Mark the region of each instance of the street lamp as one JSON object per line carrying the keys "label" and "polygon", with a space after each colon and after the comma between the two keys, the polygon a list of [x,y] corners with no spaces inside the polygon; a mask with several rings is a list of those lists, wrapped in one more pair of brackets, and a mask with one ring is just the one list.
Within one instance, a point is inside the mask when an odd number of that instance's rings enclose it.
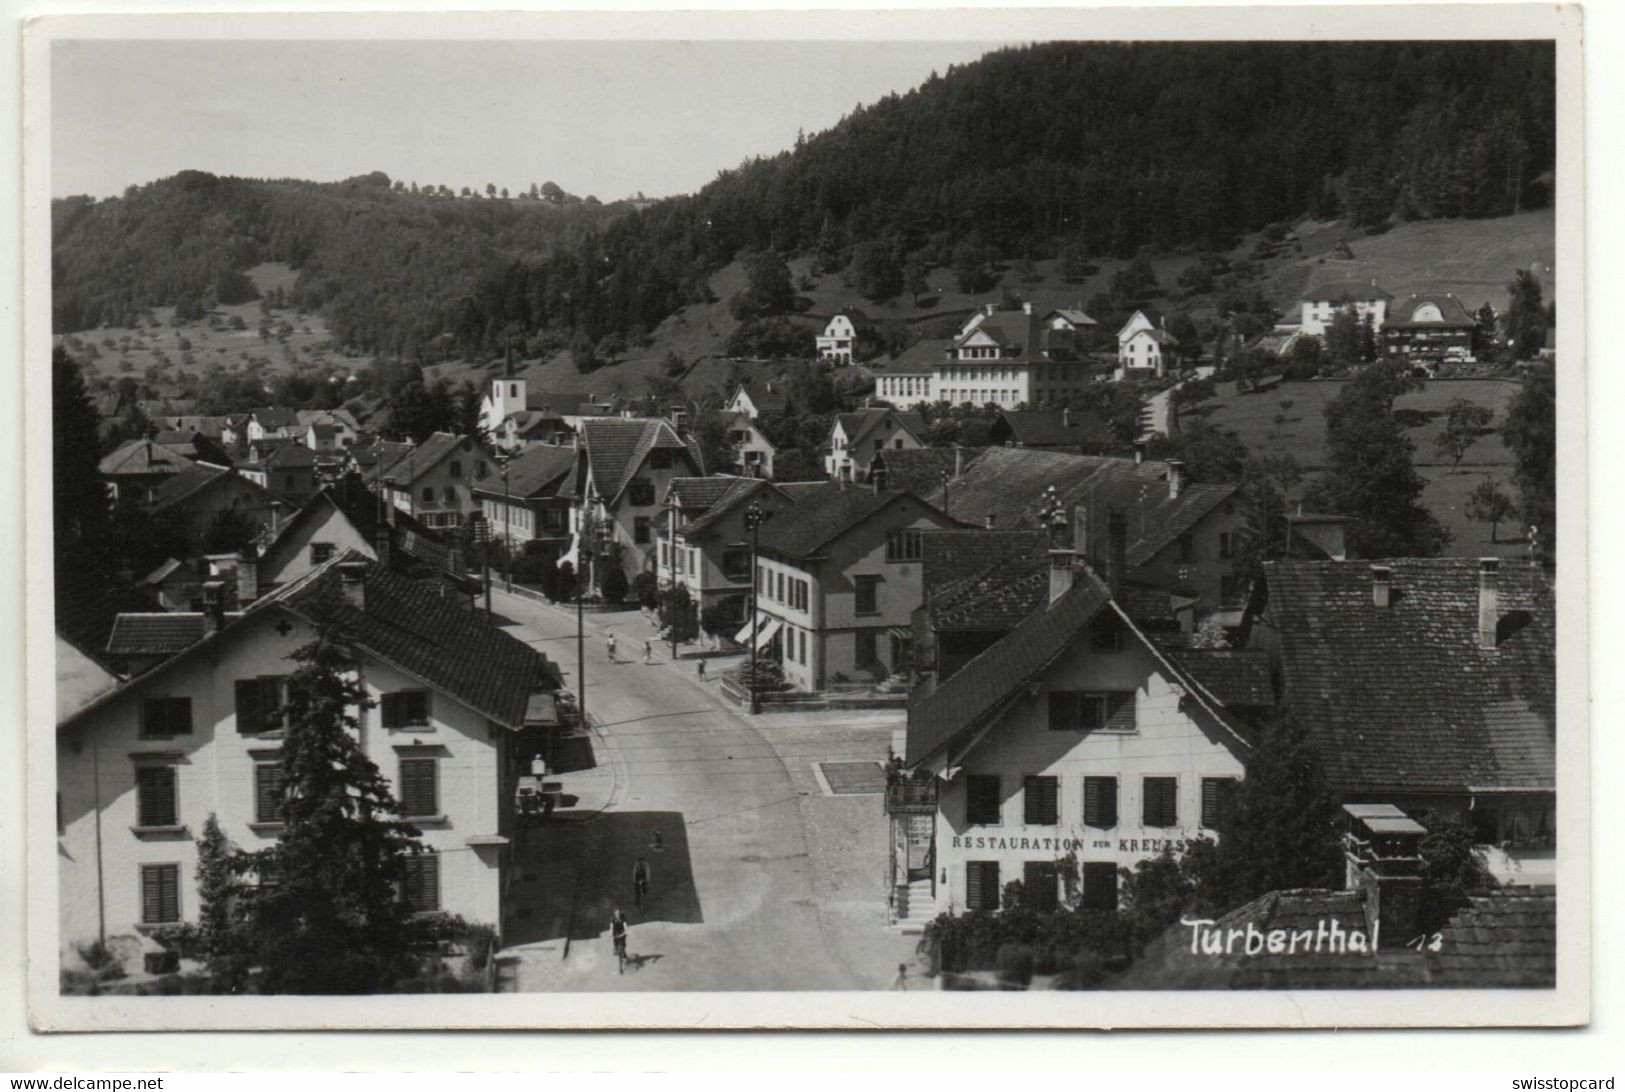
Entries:
{"label": "street lamp", "polygon": [[749,654],[749,681],[750,711],[752,715],[761,713],[757,673],[757,657],[759,614],[757,607],[760,581],[759,554],[759,527],[770,517],[770,512],[757,503],[752,503],[746,510],[743,517],[745,527],[751,532],[752,540],[751,597],[751,642]]}
{"label": "street lamp", "polygon": [[1060,500],[1054,485],[1046,489],[1038,514],[1040,526],[1048,532],[1052,549],[1064,547],[1064,536],[1068,522],[1064,504]]}
{"label": "street lamp", "polygon": [[945,514],[949,511],[949,483],[953,475],[946,467],[939,471],[939,476],[942,484],[943,498],[942,509]]}
{"label": "street lamp", "polygon": [[583,729],[587,726],[584,636],[584,603],[591,572],[591,560],[594,552],[597,526],[592,514],[590,501],[583,502],[578,530],[576,581],[577,614],[578,630],[577,635],[578,669],[577,688],[578,713]]}

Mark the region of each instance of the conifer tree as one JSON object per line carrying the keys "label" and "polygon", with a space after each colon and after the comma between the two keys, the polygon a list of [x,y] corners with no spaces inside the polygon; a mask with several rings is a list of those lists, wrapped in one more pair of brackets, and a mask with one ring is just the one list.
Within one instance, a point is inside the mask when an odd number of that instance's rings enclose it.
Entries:
{"label": "conifer tree", "polygon": [[235,931],[239,951],[256,971],[254,986],[262,993],[339,994],[387,992],[414,972],[433,940],[404,895],[409,856],[422,851],[415,828],[399,819],[400,809],[385,778],[358,743],[359,713],[371,705],[340,624],[341,608],[335,592],[317,606],[314,638],[291,655],[300,666],[288,677],[281,753],[283,829],[274,847],[236,857],[238,871],[258,876],[259,884],[244,888],[243,911]]}

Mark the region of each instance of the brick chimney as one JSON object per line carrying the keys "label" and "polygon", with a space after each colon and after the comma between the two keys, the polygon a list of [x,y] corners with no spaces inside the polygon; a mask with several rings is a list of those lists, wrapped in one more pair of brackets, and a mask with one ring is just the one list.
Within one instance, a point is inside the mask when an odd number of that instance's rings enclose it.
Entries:
{"label": "brick chimney", "polygon": [[1062,425],[1064,429],[1069,429],[1071,426],[1070,406],[1062,406]]}
{"label": "brick chimney", "polygon": [[1136,439],[1133,444],[1133,457],[1135,465],[1140,465],[1144,463],[1146,457],[1148,444],[1145,439]]}
{"label": "brick chimney", "polygon": [[1400,949],[1414,940],[1420,927],[1422,892],[1420,842],[1427,830],[1392,804],[1352,804],[1343,806],[1345,828],[1344,843],[1347,889],[1359,893],[1375,948]]}
{"label": "brick chimney", "polygon": [[1178,499],[1182,494],[1185,483],[1185,464],[1179,460],[1169,460],[1167,464],[1168,468],[1169,499]]}
{"label": "brick chimney", "polygon": [[1372,578],[1372,598],[1373,606],[1380,609],[1386,609],[1391,606],[1392,588],[1392,568],[1384,565],[1371,565],[1370,570]]}
{"label": "brick chimney", "polygon": [[236,567],[237,581],[237,597],[240,606],[245,607],[259,597],[259,586],[257,557],[251,547],[240,550]]}
{"label": "brick chimney", "polygon": [[222,627],[224,619],[226,582],[219,579],[212,579],[202,583],[204,630],[206,636],[213,635]]}
{"label": "brick chimney", "polygon": [[954,447],[954,476],[957,478],[963,474],[963,448],[957,444]]}
{"label": "brick chimney", "polygon": [[1053,605],[1073,587],[1077,556],[1076,551],[1069,548],[1052,548],[1049,552],[1050,568],[1048,605]]}
{"label": "brick chimney", "polygon": [[1119,508],[1113,508],[1108,515],[1108,581],[1114,598],[1119,594],[1126,572],[1127,565],[1126,558],[1127,523],[1125,513]]}
{"label": "brick chimney", "polygon": [[1493,650],[1498,646],[1498,625],[1500,613],[1498,579],[1499,558],[1488,557],[1479,559],[1478,590],[1478,641],[1480,649]]}
{"label": "brick chimney", "polygon": [[381,567],[387,569],[392,561],[392,535],[390,526],[382,526],[376,531],[373,544],[374,552]]}
{"label": "brick chimney", "polygon": [[985,529],[990,530],[995,529],[997,517],[995,513],[990,512],[985,515],[984,520]]}
{"label": "brick chimney", "polygon": [[336,566],[338,571],[340,591],[345,602],[359,610],[365,610],[365,578],[367,570],[367,562],[363,560],[344,560]]}
{"label": "brick chimney", "polygon": [[1087,562],[1090,555],[1089,529],[1087,508],[1082,505],[1076,505],[1072,511],[1072,535],[1073,547],[1079,558]]}

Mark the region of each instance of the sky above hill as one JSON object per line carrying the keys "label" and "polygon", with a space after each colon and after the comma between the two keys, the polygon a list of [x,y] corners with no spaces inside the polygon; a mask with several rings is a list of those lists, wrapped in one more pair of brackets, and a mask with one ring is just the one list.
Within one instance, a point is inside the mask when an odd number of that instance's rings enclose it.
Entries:
{"label": "sky above hill", "polygon": [[609,200],[642,192],[651,197],[691,191],[750,156],[773,154],[792,146],[798,133],[826,129],[858,105],[904,90],[993,49],[987,42],[491,41],[120,41],[60,40],[52,48],[52,193],[109,196],[186,168],[244,176],[334,180],[378,170],[411,183],[483,188],[489,182],[516,192],[550,180],[572,193]]}

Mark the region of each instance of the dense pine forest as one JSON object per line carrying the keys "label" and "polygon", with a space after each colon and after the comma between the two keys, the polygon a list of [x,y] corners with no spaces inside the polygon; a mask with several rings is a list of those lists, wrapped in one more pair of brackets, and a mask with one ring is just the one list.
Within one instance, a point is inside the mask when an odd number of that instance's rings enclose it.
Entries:
{"label": "dense pine forest", "polygon": [[1499,216],[1545,205],[1555,156],[1554,52],[1549,43],[1427,43],[1050,44],[1004,50],[854,112],[830,130],[798,141],[795,149],[727,171],[698,193],[641,206],[576,201],[456,199],[442,187],[419,192],[378,174],[333,185],[222,179],[192,171],[109,200],[66,199],[55,207],[55,318],[58,331],[88,328],[156,303],[193,310],[253,291],[239,273],[258,261],[287,261],[299,269],[293,304],[322,311],[342,344],[423,360],[438,337],[467,355],[494,352],[514,334],[555,345],[646,333],[680,306],[707,299],[709,274],[738,257],[766,252],[811,255],[825,272],[856,266],[862,278],[902,291],[930,268],[950,267],[969,285],[994,261],[1223,249],[1242,234],[1300,217],[1341,218],[1374,232],[1395,220]]}

